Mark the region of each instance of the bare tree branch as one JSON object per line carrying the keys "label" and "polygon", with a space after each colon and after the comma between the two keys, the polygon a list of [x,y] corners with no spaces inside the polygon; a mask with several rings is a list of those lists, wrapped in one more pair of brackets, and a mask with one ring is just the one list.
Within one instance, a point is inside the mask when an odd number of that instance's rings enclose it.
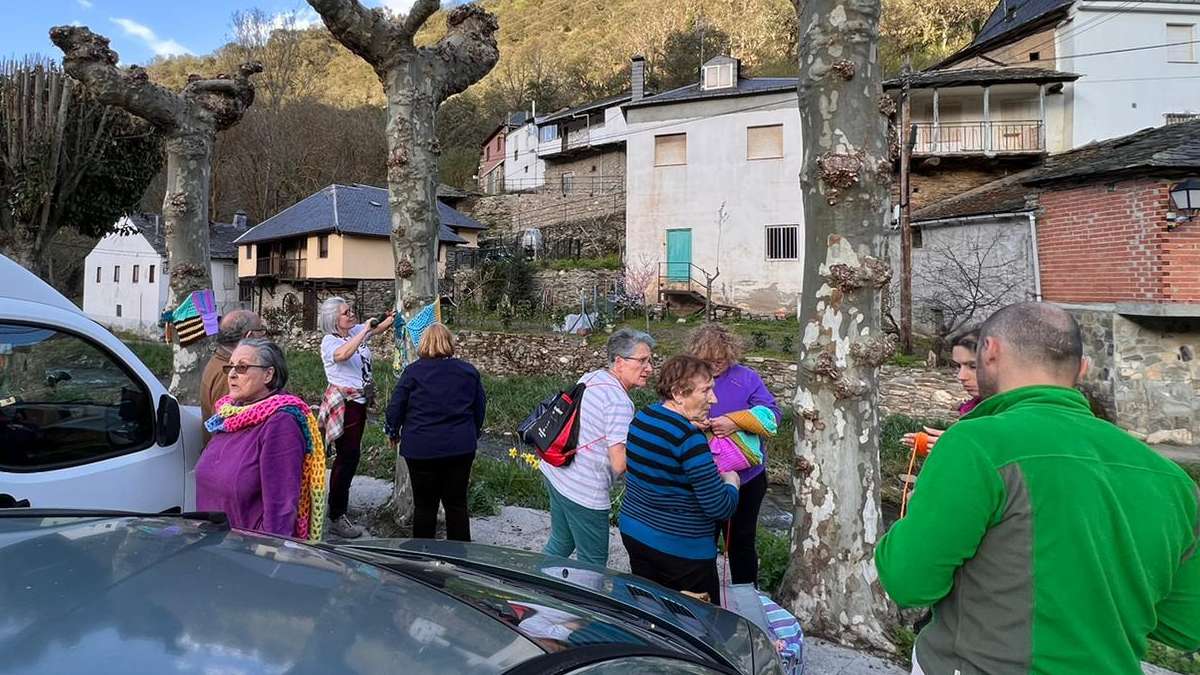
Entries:
{"label": "bare tree branch", "polygon": [[[357,0],[308,0],[309,4],[321,17],[328,30],[348,49],[378,69],[387,61],[403,36],[399,35],[383,10],[378,8],[367,9]],[[407,40],[407,45],[411,45],[411,34]]]}
{"label": "bare tree branch", "polygon": [[498,30],[496,17],[474,4],[460,6],[451,11],[447,19],[449,31],[434,47],[432,51],[445,66],[440,77],[440,95],[443,100],[463,91],[472,84],[478,81],[494,67],[500,56],[495,35]]}
{"label": "bare tree branch", "polygon": [[411,8],[409,14],[405,17],[399,34],[410,42],[428,19],[440,9],[440,0],[418,0]]}

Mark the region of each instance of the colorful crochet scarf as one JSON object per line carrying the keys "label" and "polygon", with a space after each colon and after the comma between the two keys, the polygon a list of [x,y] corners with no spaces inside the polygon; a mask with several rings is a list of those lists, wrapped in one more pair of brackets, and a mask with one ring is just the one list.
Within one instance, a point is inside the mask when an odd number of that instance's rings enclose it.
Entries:
{"label": "colorful crochet scarf", "polygon": [[774,436],[778,430],[775,414],[766,406],[755,406],[751,409],[738,411],[726,414],[729,419],[739,426],[739,430],[729,437],[721,438],[709,434],[709,444],[719,471],[737,471],[760,465],[763,461],[763,439]]}
{"label": "colorful crochet scarf", "polygon": [[235,405],[231,396],[227,395],[215,402],[216,413],[206,421],[205,426],[210,433],[234,432],[264,423],[273,413],[280,412],[290,415],[300,426],[305,442],[305,457],[303,463],[296,525],[294,531],[294,537],[314,542],[322,539],[326,508],[326,492],[325,479],[326,457],[321,433],[308,405],[300,398],[290,394],[275,394],[261,401],[245,406]]}

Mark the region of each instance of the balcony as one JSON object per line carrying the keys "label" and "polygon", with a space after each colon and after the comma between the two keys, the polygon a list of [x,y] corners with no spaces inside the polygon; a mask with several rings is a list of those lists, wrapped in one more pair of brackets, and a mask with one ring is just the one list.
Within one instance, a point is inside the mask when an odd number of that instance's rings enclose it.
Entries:
{"label": "balcony", "polygon": [[306,258],[285,258],[272,256],[274,257],[257,258],[256,276],[271,276],[283,279],[302,279],[307,277]]}
{"label": "balcony", "polygon": [[1043,122],[1035,120],[1017,120],[1013,121],[977,121],[942,123],[919,122],[912,125],[916,128],[916,141],[913,151],[914,156],[951,156],[1009,154],[1035,154],[1045,152],[1046,146]]}

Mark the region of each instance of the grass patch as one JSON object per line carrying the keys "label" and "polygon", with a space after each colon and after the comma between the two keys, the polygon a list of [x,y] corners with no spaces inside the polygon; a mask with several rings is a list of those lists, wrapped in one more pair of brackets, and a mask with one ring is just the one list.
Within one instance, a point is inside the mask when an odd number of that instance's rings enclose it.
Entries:
{"label": "grass patch", "polygon": [[1149,663],[1185,675],[1200,675],[1200,653],[1186,653],[1172,648],[1150,639],[1144,660]]}
{"label": "grass patch", "polygon": [[622,268],[620,256],[615,253],[601,257],[591,258],[543,260],[538,263],[539,269],[560,270],[618,270]]}
{"label": "grass patch", "polygon": [[911,669],[912,665],[911,660],[916,637],[916,633],[907,626],[899,625],[892,628],[891,633],[891,639],[897,650],[896,659],[900,661],[905,669]]}
{"label": "grass patch", "polygon": [[887,364],[890,365],[908,368],[919,367],[923,367],[926,363],[926,358],[922,356],[905,354],[898,352],[888,359]]}
{"label": "grass patch", "polygon": [[549,511],[549,500],[540,471],[525,459],[529,455],[519,454],[515,459],[501,460],[479,455],[473,463],[468,498],[468,509],[473,516],[489,516],[498,514],[503,505],[518,506]]}
{"label": "grass patch", "polygon": [[759,559],[758,582],[758,588],[772,597],[776,596],[789,563],[790,555],[790,538],[788,534],[778,535],[760,526],[757,531],[757,547]]}

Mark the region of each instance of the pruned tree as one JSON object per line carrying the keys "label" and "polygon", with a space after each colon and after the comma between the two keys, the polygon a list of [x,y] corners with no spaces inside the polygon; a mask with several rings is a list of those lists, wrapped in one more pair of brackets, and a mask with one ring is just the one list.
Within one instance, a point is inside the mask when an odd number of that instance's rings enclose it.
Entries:
{"label": "pruned tree", "polygon": [[[462,5],[448,12],[446,35],[431,46],[417,46],[413,38],[440,6],[439,0],[417,0],[407,16],[392,17],[383,9],[367,9],[357,0],[308,0],[335,38],[373,67],[384,88],[387,105],[387,174],[398,315],[409,321],[425,306],[438,298],[437,248],[440,223],[436,204],[439,149],[435,130],[437,111],[442,102],[483,78],[495,65],[500,55],[495,37],[498,27],[495,17],[475,4]],[[393,506],[401,520],[411,512],[411,491],[404,462],[397,456]]]}
{"label": "pruned tree", "polygon": [[151,127],[121,110],[100,104],[51,61],[0,62],[0,205],[0,249],[24,267],[47,279],[50,249],[57,234],[65,228],[94,239],[106,234],[121,215],[136,208],[139,198],[161,163],[161,141]]}
{"label": "pruned tree", "polygon": [[[118,56],[109,46],[109,40],[85,27],[59,26],[51,29],[49,38],[64,52],[64,70],[89,89],[99,102],[120,108],[151,123],[163,137],[167,156],[167,185],[163,208],[170,280],[167,309],[174,309],[194,291],[212,287],[209,247],[209,201],[213,150],[217,132],[237,124],[254,100],[255,90],[249,78],[263,69],[258,63],[243,64],[236,75],[206,80],[194,75],[180,94],[153,83],[141,67],[117,68]],[[186,346],[174,343],[171,393],[185,403],[198,403],[200,374],[207,354],[207,345],[201,340]]]}
{"label": "pruned tree", "polygon": [[781,590],[808,631],[841,642],[895,650],[887,635],[893,612],[875,574],[872,550],[881,531],[878,396],[878,368],[894,350],[894,342],[881,331],[881,299],[891,277],[884,249],[892,168],[885,143],[885,118],[879,107],[882,73],[877,58],[880,0],[793,0],[801,29],[798,90],[803,156],[800,180],[804,200],[805,246],[798,384],[794,405],[798,425],[792,477],[795,508],[791,560]]}

